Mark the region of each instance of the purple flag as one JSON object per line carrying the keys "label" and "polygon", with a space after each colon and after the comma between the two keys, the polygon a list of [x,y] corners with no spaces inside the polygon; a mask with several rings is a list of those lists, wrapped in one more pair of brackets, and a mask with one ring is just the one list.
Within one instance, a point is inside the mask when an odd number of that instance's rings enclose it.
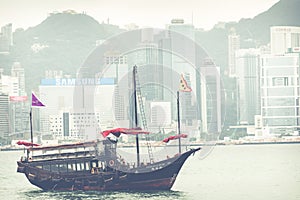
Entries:
{"label": "purple flag", "polygon": [[45,106],[34,94],[33,92],[32,95],[32,106],[38,107],[42,107]]}

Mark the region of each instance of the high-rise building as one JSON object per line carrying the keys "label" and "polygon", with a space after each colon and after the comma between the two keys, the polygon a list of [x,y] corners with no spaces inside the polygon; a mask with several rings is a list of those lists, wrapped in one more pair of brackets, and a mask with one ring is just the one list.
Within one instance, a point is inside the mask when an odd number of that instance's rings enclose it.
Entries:
{"label": "high-rise building", "polygon": [[229,35],[228,36],[228,71],[230,77],[236,77],[236,71],[235,54],[236,50],[240,49],[240,36],[236,33],[235,29],[232,28]]}
{"label": "high-rise building", "polygon": [[4,145],[8,144],[8,140],[10,128],[9,117],[9,96],[6,94],[0,93],[0,140]]}
{"label": "high-rise building", "polygon": [[8,97],[8,110],[5,114],[8,119],[9,127],[9,136],[6,140],[15,139],[24,139],[25,133],[29,133],[29,108],[28,101],[25,90],[25,83],[24,70],[18,62],[13,64],[11,72],[11,76],[5,75],[2,74],[3,70],[0,70],[0,94],[7,95]]}
{"label": "high-rise building", "polygon": [[271,27],[271,54],[276,55],[280,55],[293,51],[293,48],[300,48],[300,27],[288,26],[275,26]]}
{"label": "high-rise building", "polygon": [[[170,24],[167,25],[167,30],[169,30],[168,35],[169,33],[168,37],[170,38],[171,44],[170,44],[172,49],[180,49],[182,53],[183,52],[190,54],[190,58],[185,58],[181,57],[175,54],[172,54],[172,69],[176,71],[181,74],[182,73],[189,73],[191,77],[192,76],[195,76],[195,71],[196,70],[191,67],[190,63],[195,63],[196,55],[195,33],[195,29],[193,25],[191,24],[184,23],[184,19],[173,19]],[[179,36],[176,36],[176,34],[180,34],[187,38],[191,40],[192,42],[187,41],[189,40],[183,41],[178,41]]]}
{"label": "high-rise building", "polygon": [[115,83],[114,91],[113,96],[113,116],[119,126],[128,127],[129,123],[129,115],[128,117],[129,110],[129,106],[128,104],[130,96],[130,83],[129,83],[131,75],[130,73],[132,73],[128,65],[127,57],[126,55],[122,55],[118,52],[111,52],[109,51],[105,53],[105,62],[104,69],[102,72],[102,77],[113,78]]}
{"label": "high-rise building", "polygon": [[12,29],[12,25],[11,23],[6,25],[2,27],[1,26],[0,41],[0,53],[2,52],[6,52],[6,53],[10,52],[10,49],[13,44]]}
{"label": "high-rise building", "polygon": [[154,30],[151,28],[145,28],[147,29],[142,29],[140,34],[141,40],[137,47],[136,51],[132,53],[129,57],[128,62],[128,66],[132,68],[135,64],[137,67],[139,83],[142,88],[142,94],[147,102],[153,101],[162,100],[163,90],[159,85],[159,83],[162,83],[163,77],[163,70],[158,62],[158,56],[159,52],[158,45],[154,40]]}
{"label": "high-rise building", "polygon": [[[185,124],[188,126],[192,126],[194,122],[197,118],[196,106],[194,103],[192,99],[192,92],[180,92],[180,100],[181,110],[180,108],[181,115],[180,117],[181,123]],[[183,73],[184,78],[187,83],[188,86],[192,85],[191,84],[191,78],[189,73]]]}
{"label": "high-rise building", "polygon": [[0,78],[0,93],[2,93],[11,96],[19,96],[19,82],[18,77],[14,77],[2,74]]}
{"label": "high-rise building", "polygon": [[300,69],[299,62],[299,54],[295,53],[279,55],[263,55],[261,61],[261,105],[262,103],[261,111],[264,128],[269,130],[269,133],[281,135],[282,134],[292,134],[300,129],[300,109],[299,99],[300,95],[299,90],[300,85],[299,78],[299,73]]}
{"label": "high-rise building", "polygon": [[221,87],[220,72],[220,68],[216,66],[210,58],[204,59],[204,65],[200,68],[202,77],[201,82],[201,90],[202,94],[201,98],[202,98],[201,104],[202,132],[207,133],[214,134],[218,135],[221,131]]}
{"label": "high-rise building", "polygon": [[14,77],[16,77],[18,79],[19,87],[19,92],[18,96],[26,96],[25,85],[25,74],[24,69],[19,62],[14,62],[12,66],[11,72],[11,76]]}
{"label": "high-rise building", "polygon": [[28,139],[29,137],[30,130],[29,121],[29,112],[30,108],[28,98],[27,96],[10,96],[9,99],[9,111],[10,127],[10,131],[11,139]]}
{"label": "high-rise building", "polygon": [[241,124],[253,125],[254,123],[255,115],[260,115],[260,65],[259,61],[260,57],[260,49],[241,49],[236,51],[236,62],[235,60],[236,68],[236,80],[238,92],[237,95],[237,109],[238,123]]}
{"label": "high-rise building", "polygon": [[[190,63],[196,63],[196,53],[195,30],[193,24],[185,23],[183,19],[173,19],[170,24],[166,25],[168,35],[167,35],[165,40],[163,41],[165,46],[171,50],[171,53],[166,52],[164,55],[164,63],[168,64],[168,67],[170,67],[170,71],[167,71],[166,71],[164,79],[171,82],[170,84],[172,89],[178,87],[179,78],[175,79],[175,75],[170,81],[169,72],[175,72],[180,75],[185,74],[189,85],[195,92],[197,86],[196,82],[196,78],[197,70]],[[186,114],[192,110],[195,111],[195,109],[190,109],[200,97],[196,95],[194,99],[191,98],[191,94],[184,94],[184,102],[190,102],[189,106],[184,107],[187,110],[183,110],[182,123],[186,123],[191,124],[191,116],[193,116],[193,119],[197,119],[197,116],[195,116],[195,112],[188,114]],[[176,102],[173,94],[166,95],[165,96],[171,98],[164,100],[172,102],[172,112],[173,119],[177,119],[176,106]],[[186,57],[187,54],[190,57]],[[182,55],[177,55],[180,53]]]}

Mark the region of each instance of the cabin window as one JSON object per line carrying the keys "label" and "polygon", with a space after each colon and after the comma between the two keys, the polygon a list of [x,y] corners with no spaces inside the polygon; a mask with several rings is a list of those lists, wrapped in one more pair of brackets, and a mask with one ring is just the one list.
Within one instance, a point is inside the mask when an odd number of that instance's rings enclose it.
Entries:
{"label": "cabin window", "polygon": [[71,172],[76,171],[76,167],[73,168],[73,164],[71,163],[69,163],[67,164],[68,168],[68,172]]}
{"label": "cabin window", "polygon": [[76,168],[77,171],[81,171],[80,167],[80,163],[77,163]]}
{"label": "cabin window", "polygon": [[85,163],[80,163],[81,167],[81,170],[85,170]]}
{"label": "cabin window", "polygon": [[72,165],[73,171],[77,171],[77,168],[76,163],[73,163]]}
{"label": "cabin window", "polygon": [[84,169],[84,163],[77,163],[77,171],[83,171]]}
{"label": "cabin window", "polygon": [[85,162],[85,168],[86,170],[90,170],[90,166],[88,162]]}

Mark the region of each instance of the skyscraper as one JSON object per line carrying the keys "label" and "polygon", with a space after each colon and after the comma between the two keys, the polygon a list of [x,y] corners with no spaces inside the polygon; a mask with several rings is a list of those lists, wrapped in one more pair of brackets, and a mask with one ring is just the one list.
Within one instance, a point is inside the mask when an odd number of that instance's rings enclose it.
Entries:
{"label": "skyscraper", "polygon": [[[185,124],[188,126],[192,126],[193,124],[193,120],[196,120],[197,118],[196,105],[195,106],[192,100],[192,92],[182,92],[180,95],[181,113],[181,123]],[[188,86],[192,85],[191,84],[191,78],[189,73],[183,73],[184,78],[187,83]]]}
{"label": "skyscraper", "polygon": [[[166,46],[173,50],[169,56],[166,52],[164,56],[167,57],[164,59],[165,63],[170,65],[170,70],[176,72],[179,74],[185,74],[189,85],[195,92],[196,90],[196,76],[197,70],[190,63],[196,63],[196,52],[195,33],[195,29],[193,24],[185,23],[183,19],[172,19],[170,24],[166,26],[168,33],[167,38],[169,38],[169,41],[165,40],[164,42]],[[185,106],[185,110],[183,110],[182,117],[183,123],[191,124],[191,117],[187,115],[192,115],[193,115],[196,120],[195,112],[187,114],[187,112],[191,111],[190,106],[195,103],[192,101],[191,94],[184,94],[184,101],[182,102],[190,103],[189,106]],[[172,102],[172,110],[175,111],[176,109],[176,104],[174,96],[169,95],[170,99],[167,100]],[[178,87],[179,78],[171,80],[171,87],[173,88]],[[176,112],[172,112],[173,118],[177,118],[176,116]],[[200,100],[197,95],[194,100],[195,101]],[[170,79],[167,73],[165,79]],[[189,55],[189,57],[184,57],[184,55]],[[182,55],[178,55],[179,52]]]}
{"label": "skyscraper", "polygon": [[276,55],[281,55],[289,52],[294,48],[299,48],[300,46],[300,27],[288,26],[274,26],[272,27],[271,28],[271,54]]}
{"label": "skyscraper", "polygon": [[24,69],[19,62],[14,62],[12,66],[11,72],[11,76],[14,77],[16,77],[18,80],[19,88],[19,92],[18,96],[26,96],[25,85],[25,74]]}
{"label": "skyscraper", "polygon": [[268,129],[271,134],[292,134],[296,131],[299,131],[300,127],[299,96],[300,97],[299,89],[300,85],[299,80],[299,73],[300,69],[299,62],[299,54],[295,54],[275,55],[263,55],[261,62],[261,103],[262,105],[261,110],[263,122],[263,126]]}
{"label": "skyscraper", "polygon": [[221,131],[221,87],[220,72],[220,68],[214,64],[210,58],[207,58],[204,62],[203,66],[200,68],[202,77],[201,82],[202,101],[201,105],[202,127],[202,132],[215,134],[219,134]]}
{"label": "skyscraper", "polygon": [[[180,73],[189,73],[191,77],[192,76],[195,76],[195,70],[191,67],[189,62],[194,63],[195,63],[196,56],[195,37],[195,29],[193,25],[191,24],[184,23],[184,19],[173,19],[170,24],[167,25],[167,30],[171,30],[168,32],[171,43],[171,48],[176,49],[181,49],[181,52],[185,52],[189,54],[191,57],[188,61],[187,58],[181,57],[175,54],[172,54],[172,69],[179,72]],[[184,41],[180,41],[176,40],[176,32],[178,35],[178,33],[189,39],[194,42]]]}
{"label": "skyscraper", "polygon": [[128,59],[130,69],[133,65],[137,65],[138,69],[138,75],[140,83],[142,87],[142,94],[144,98],[148,101],[153,101],[162,100],[162,95],[163,91],[161,87],[159,87],[159,83],[162,83],[163,77],[162,69],[158,62],[158,51],[159,53],[158,45],[154,39],[154,30],[151,28],[145,28],[147,29],[142,29],[140,34],[141,40],[139,44],[137,45],[137,49],[130,55],[130,59]]}
{"label": "skyscraper", "polygon": [[11,46],[13,45],[12,29],[12,25],[11,23],[6,25],[2,27],[1,26],[0,41],[0,52],[6,52],[6,53],[10,51]]}
{"label": "skyscraper", "polygon": [[235,60],[236,68],[236,80],[238,92],[237,97],[238,98],[237,103],[237,108],[238,124],[248,124],[253,126],[254,122],[255,115],[260,115],[260,67],[259,63],[260,55],[260,49],[241,49],[236,51],[236,62]]}
{"label": "skyscraper", "polygon": [[122,55],[118,52],[114,52],[109,51],[105,52],[105,65],[102,76],[105,77],[109,78],[113,78],[115,83],[113,98],[113,108],[114,118],[119,125],[120,126],[128,126],[129,120],[128,122],[128,117],[127,112],[128,114],[129,110],[127,102],[129,102],[129,73],[130,73],[127,60],[127,56],[126,55]]}
{"label": "skyscraper", "polygon": [[232,28],[229,35],[228,36],[228,66],[229,72],[228,72],[230,77],[236,77],[236,69],[235,58],[235,54],[236,50],[240,49],[240,36],[236,34],[236,32],[234,28]]}
{"label": "skyscraper", "polygon": [[[11,76],[5,75],[2,74],[3,70],[0,70],[0,94],[3,94],[2,100],[8,98],[7,105],[4,106],[8,106],[7,112],[2,113],[3,118],[5,114],[5,120],[3,122],[7,119],[8,120],[9,132],[10,134],[6,136],[8,140],[16,138],[23,139],[25,133],[29,131],[28,122],[29,116],[28,114],[29,110],[27,98],[25,90],[25,84],[24,69],[20,67],[19,63],[14,63],[11,72]],[[2,109],[1,113],[3,111],[3,107]]]}
{"label": "skyscraper", "polygon": [[9,116],[9,98],[7,94],[0,93],[0,139],[2,143],[7,144],[8,142],[8,138],[10,129]]}

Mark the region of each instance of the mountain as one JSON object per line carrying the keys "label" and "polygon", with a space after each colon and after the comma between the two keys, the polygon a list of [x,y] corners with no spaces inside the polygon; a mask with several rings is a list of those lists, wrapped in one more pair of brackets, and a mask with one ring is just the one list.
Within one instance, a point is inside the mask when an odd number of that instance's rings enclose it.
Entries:
{"label": "mountain", "polygon": [[223,28],[216,27],[209,31],[198,31],[196,34],[197,42],[201,45],[206,49],[209,55],[214,58],[216,63],[220,66],[223,72],[227,67],[227,57],[228,53],[227,38],[229,32],[233,27],[236,31],[238,35],[239,33],[241,40],[241,48],[258,47],[258,46],[268,44],[270,41],[270,26],[300,26],[300,16],[299,12],[300,8],[300,0],[281,0],[275,4],[270,8],[266,11],[258,15],[251,19],[242,19],[238,22],[225,23]]}
{"label": "mountain", "polygon": [[257,44],[267,44],[270,40],[270,26],[300,26],[300,16],[299,12],[300,8],[300,0],[281,0],[274,5],[268,10],[258,15],[252,19],[243,19],[239,21],[235,28],[238,32],[244,39],[251,38],[255,39]]}
{"label": "mountain", "polygon": [[[34,89],[38,86],[40,79],[44,77],[45,69],[56,70],[62,70],[67,74],[74,75],[86,58],[94,48],[97,40],[102,40],[124,31],[117,26],[109,24],[101,24],[91,17],[85,14],[73,13],[55,13],[51,14],[42,22],[36,26],[26,30],[18,29],[14,32],[14,45],[9,56],[0,55],[0,67],[5,68],[5,72],[8,73],[14,61],[20,62],[25,69],[26,77],[26,86],[28,91]],[[270,39],[270,27],[276,25],[283,25],[300,26],[299,14],[300,6],[300,0],[281,0],[266,11],[258,15],[251,19],[242,19],[238,22],[225,23],[223,27],[216,26],[211,31],[196,31],[196,41],[202,46],[221,68],[222,75],[227,67],[227,58],[228,54],[227,37],[230,30],[234,27],[241,38],[241,48],[256,47],[260,45],[269,43]],[[229,80],[227,76],[224,76],[226,86],[234,90],[234,83]]]}
{"label": "mountain", "polygon": [[[46,69],[51,70],[63,70],[65,74],[69,74],[74,75],[89,54],[96,46],[96,40],[103,40],[122,31],[118,26],[107,24],[101,24],[91,17],[85,14],[63,13],[57,13],[49,15],[41,24],[26,30],[19,29],[14,32],[14,45],[10,56],[12,61],[13,60],[20,62],[25,69],[26,77],[31,77],[26,79],[26,86],[29,91],[37,87],[40,81],[44,76]],[[10,69],[11,64],[6,67]]]}

